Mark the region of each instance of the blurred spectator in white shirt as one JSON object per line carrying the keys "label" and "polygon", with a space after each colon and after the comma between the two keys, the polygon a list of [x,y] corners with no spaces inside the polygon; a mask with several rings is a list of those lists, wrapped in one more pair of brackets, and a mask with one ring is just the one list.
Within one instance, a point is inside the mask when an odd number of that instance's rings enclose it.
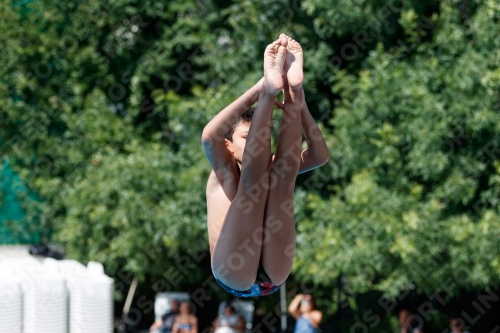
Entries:
{"label": "blurred spectator in white shirt", "polygon": [[177,316],[179,312],[179,301],[173,299],[171,307],[171,310],[164,314],[161,318],[161,319],[155,321],[150,328],[150,332],[167,333],[171,333],[175,319]]}
{"label": "blurred spectator in white shirt", "polygon": [[215,319],[212,325],[212,332],[217,333],[243,333],[245,330],[245,322],[241,316],[235,311],[234,307],[229,305],[225,308],[223,313]]}

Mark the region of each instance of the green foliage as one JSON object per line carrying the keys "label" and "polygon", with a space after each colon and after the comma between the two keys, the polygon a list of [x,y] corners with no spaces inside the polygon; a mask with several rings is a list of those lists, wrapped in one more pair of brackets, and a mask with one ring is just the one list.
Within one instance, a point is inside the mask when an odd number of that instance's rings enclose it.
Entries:
{"label": "green foliage", "polygon": [[[304,276],[311,274],[322,282],[334,278],[342,272],[347,274],[354,290],[378,289],[393,297],[400,291],[416,283],[418,290],[431,294],[446,278],[454,278],[456,270],[463,269],[468,278],[463,288],[480,288],[499,284],[499,253],[496,233],[500,225],[498,198],[498,180],[500,101],[498,95],[499,82],[494,78],[499,66],[498,55],[486,51],[489,46],[477,41],[484,32],[498,29],[497,24],[489,23],[496,12],[487,6],[480,8],[469,23],[471,28],[467,32],[459,23],[460,13],[446,2],[442,2],[439,16],[434,24],[441,27],[429,42],[419,45],[409,57],[400,50],[388,53],[381,44],[367,59],[365,68],[356,75],[340,73],[338,89],[341,102],[332,121],[336,145],[331,147],[335,162],[342,167],[331,178],[350,181],[337,195],[326,200],[311,194],[305,209],[311,213],[310,218],[298,224],[302,238],[299,244],[299,259],[297,266]],[[492,37],[488,45],[495,44],[498,37]]]}
{"label": "green foliage", "polygon": [[[330,163],[300,179],[296,190],[297,254],[294,276],[327,285],[342,275],[349,291],[363,293],[376,290],[391,298],[410,288],[429,294],[439,289],[441,283],[463,269],[467,277],[459,287],[476,291],[499,285],[500,267],[500,146],[500,97],[500,28],[497,23],[500,9],[495,1],[459,3],[455,1],[327,1],[323,0],[238,2],[183,0],[164,3],[149,1],[98,1],[56,2],[42,0],[15,6],[4,0],[0,6],[1,45],[0,116],[0,151],[44,201],[29,203],[30,210],[41,212],[41,227],[55,230],[53,240],[64,244],[70,257],[103,262],[111,275],[122,269],[152,280],[161,278],[166,268],[175,265],[175,258],[189,250],[199,254],[207,250],[205,183],[210,170],[200,145],[201,130],[214,115],[262,76],[262,51],[281,32],[289,33],[305,47],[305,95],[330,147]],[[209,272],[193,266],[183,282],[199,284]]]}

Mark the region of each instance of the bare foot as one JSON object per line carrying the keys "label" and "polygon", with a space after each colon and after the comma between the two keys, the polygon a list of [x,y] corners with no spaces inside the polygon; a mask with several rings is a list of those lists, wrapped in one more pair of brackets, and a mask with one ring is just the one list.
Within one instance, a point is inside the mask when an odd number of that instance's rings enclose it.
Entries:
{"label": "bare foot", "polygon": [[276,96],[280,90],[283,89],[283,80],[282,76],[284,63],[285,63],[286,51],[288,40],[285,35],[281,34],[279,39],[268,45],[264,53],[264,81],[262,87],[264,89],[268,92]]}
{"label": "bare foot", "polygon": [[298,91],[302,85],[303,79],[303,54],[302,49],[300,44],[291,38],[282,34],[280,38],[286,37],[288,40],[286,58],[284,68],[284,73],[286,73],[289,86],[291,87],[293,91]]}

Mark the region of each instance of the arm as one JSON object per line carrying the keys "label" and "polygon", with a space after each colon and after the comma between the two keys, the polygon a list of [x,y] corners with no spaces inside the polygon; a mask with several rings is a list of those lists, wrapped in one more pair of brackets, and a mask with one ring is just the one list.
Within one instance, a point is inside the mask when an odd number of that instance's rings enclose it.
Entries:
{"label": "arm", "polygon": [[155,331],[159,329],[162,325],[163,324],[163,320],[159,319],[155,321],[150,328],[150,331]]}
{"label": "arm", "polygon": [[289,313],[297,320],[300,316],[299,306],[300,302],[304,297],[304,295],[302,294],[298,294],[293,300],[290,304],[288,308]]}
{"label": "arm", "polygon": [[191,333],[198,333],[198,321],[196,316],[193,316],[192,325]]}
{"label": "arm", "polygon": [[258,83],[251,88],[236,100],[217,114],[204,128],[201,139],[205,153],[213,169],[216,170],[229,161],[230,155],[223,136],[231,127],[235,119],[239,117],[251,106],[257,101],[259,97],[263,79],[261,79]]}
{"label": "arm", "polygon": [[[235,120],[239,117],[254,104],[258,101],[262,88],[264,78],[261,78],[256,84],[236,100],[217,114],[204,128],[201,139],[205,153],[213,169],[216,170],[223,164],[227,163],[231,155],[226,147],[226,143],[224,139],[224,134],[228,132]],[[279,101],[275,101],[274,104],[281,109],[283,108],[283,103]]]}
{"label": "arm", "polygon": [[172,331],[171,333],[178,333],[178,329],[177,325],[178,321],[178,317],[176,317],[173,324]]}
{"label": "arm", "polygon": [[236,324],[233,328],[238,332],[244,332],[245,330],[245,322],[241,316],[239,316]]}
{"label": "arm", "polygon": [[218,315],[212,323],[211,330],[211,332],[215,332],[216,329],[220,326],[219,323],[219,317]]}
{"label": "arm", "polygon": [[258,100],[262,86],[263,78],[241,96],[217,114],[205,127],[202,134],[202,141],[209,139],[218,140],[222,138],[225,133],[229,130],[234,120],[238,118],[242,114]]}
{"label": "arm", "polygon": [[301,157],[301,161],[298,174],[303,173],[318,167],[328,162],[329,156],[328,148],[321,132],[314,119],[310,113],[306,103],[303,88],[299,99],[301,107],[301,115],[302,123],[308,148],[302,151]]}
{"label": "arm", "polygon": [[314,326],[318,327],[320,324],[322,320],[322,312],[317,310],[315,310],[311,313],[310,318]]}

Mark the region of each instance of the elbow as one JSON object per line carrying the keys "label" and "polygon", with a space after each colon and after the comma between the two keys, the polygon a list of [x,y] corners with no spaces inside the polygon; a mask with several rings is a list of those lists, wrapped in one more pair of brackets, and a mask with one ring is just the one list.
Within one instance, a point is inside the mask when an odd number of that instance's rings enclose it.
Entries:
{"label": "elbow", "polygon": [[205,127],[202,133],[201,138],[201,142],[204,143],[208,141],[209,141],[210,137],[208,132]]}
{"label": "elbow", "polygon": [[202,133],[201,137],[201,141],[204,145],[213,141],[214,140],[213,137],[212,133],[205,127],[205,128]]}
{"label": "elbow", "polygon": [[328,163],[329,159],[329,155],[328,150],[326,153],[319,156],[318,155],[317,161],[320,167],[321,166],[325,164]]}
{"label": "elbow", "polygon": [[207,127],[205,127],[202,133],[201,138],[201,142],[205,145],[210,145],[217,141],[217,142],[224,138],[224,136],[220,134],[218,130],[211,129],[207,129]]}
{"label": "elbow", "polygon": [[323,155],[322,153],[321,156],[322,165],[328,163],[329,159],[329,152],[328,148],[325,143],[323,151]]}

